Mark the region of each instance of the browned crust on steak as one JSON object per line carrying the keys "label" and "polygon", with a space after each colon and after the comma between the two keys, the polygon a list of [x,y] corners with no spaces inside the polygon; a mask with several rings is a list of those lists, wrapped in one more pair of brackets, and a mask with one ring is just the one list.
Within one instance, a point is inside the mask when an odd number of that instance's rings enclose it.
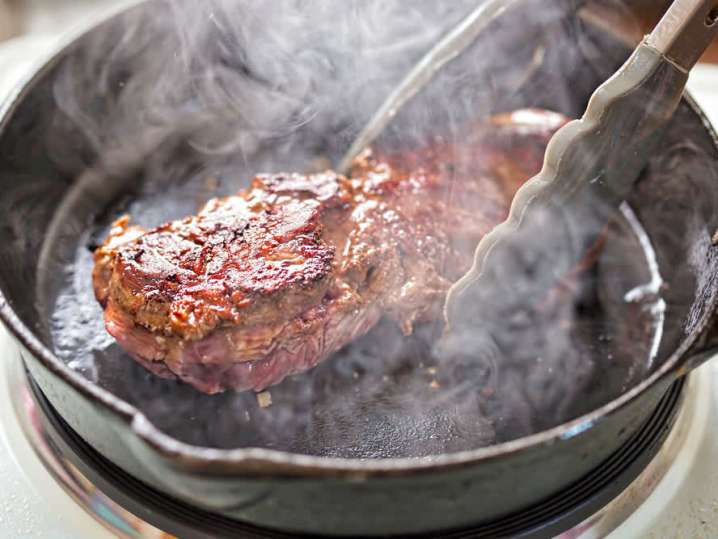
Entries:
{"label": "browned crust on steak", "polygon": [[109,240],[96,253],[96,283],[110,280],[107,287],[96,285],[98,299],[105,302],[108,295],[140,325],[163,336],[195,340],[203,338],[225,323],[249,326],[275,321],[279,312],[286,320],[294,317],[308,305],[319,301],[328,288],[335,248],[322,239],[322,215],[332,210],[346,194],[346,180],[330,173],[309,178],[296,175],[259,176],[254,180],[252,189],[242,195],[212,200],[196,215],[146,231],[129,226],[129,220],[124,218],[115,223]]}

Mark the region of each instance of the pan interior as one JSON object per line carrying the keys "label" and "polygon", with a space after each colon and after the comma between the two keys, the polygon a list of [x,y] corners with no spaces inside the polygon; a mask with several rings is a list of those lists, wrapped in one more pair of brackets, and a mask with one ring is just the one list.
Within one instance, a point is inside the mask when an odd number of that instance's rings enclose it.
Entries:
{"label": "pan interior", "polygon": [[[132,198],[106,212],[102,220],[79,235],[50,231],[51,247],[45,252],[54,259],[52,275],[42,276],[50,323],[48,330],[57,355],[82,374],[143,411],[155,425],[175,438],[196,445],[222,448],[265,447],[307,454],[360,458],[422,456],[476,448],[519,437],[555,425],[589,411],[618,395],[644,377],[649,368],[652,342],[663,327],[654,320],[647,302],[626,302],[624,295],[652,281],[644,247],[625,215],[611,225],[605,250],[598,264],[582,280],[577,292],[563,300],[574,304],[571,324],[561,345],[542,339],[542,322],[535,319],[536,327],[511,330],[515,343],[494,365],[468,358],[446,360],[432,352],[438,329],[433,325],[420,326],[413,336],[405,338],[395,324],[385,319],[367,335],[355,341],[310,372],[292,377],[269,389],[273,404],[263,409],[252,391],[207,396],[181,383],[163,380],[142,369],[105,332],[100,305],[94,300],[91,279],[94,238],[104,236],[109,221],[124,211],[157,222],[156,209],[168,210],[174,202],[179,212],[195,199],[187,196],[193,183],[201,193],[201,175],[186,184],[164,193],[161,207],[152,196]],[[58,225],[62,230],[77,218],[86,223],[94,218],[95,207],[87,206],[88,215],[81,215],[82,205],[74,205]],[[579,393],[561,381],[560,366],[567,381],[583,390]],[[516,377],[532,380],[533,388],[528,382],[516,388]],[[625,208],[626,216],[634,217],[632,210]]]}
{"label": "pan interior", "polygon": [[[626,302],[626,294],[652,280],[646,246],[624,215],[611,225],[607,242],[599,260],[571,293],[572,316],[560,346],[545,338],[544,325],[555,321],[533,312],[528,327],[519,320],[506,335],[510,342],[490,363],[467,358],[447,363],[432,353],[437,327],[421,327],[408,339],[386,320],[309,373],[295,376],[270,389],[273,405],[262,409],[253,393],[227,393],[210,398],[184,385],[155,378],[124,354],[104,330],[101,310],[91,290],[92,248],[103,238],[111,221],[125,211],[145,227],[191,214],[209,197],[234,193],[256,172],[309,169],[314,158],[338,155],[365,119],[336,119],[337,137],[315,131],[311,121],[298,132],[293,143],[276,143],[239,158],[207,159],[184,140],[170,140],[162,156],[119,172],[98,167],[95,150],[76,124],[54,105],[58,86],[68,63],[112,40],[111,28],[103,28],[68,50],[63,60],[39,79],[0,135],[1,233],[3,244],[0,285],[13,309],[55,355],[88,379],[141,410],[161,431],[190,444],[220,448],[265,447],[306,454],[373,458],[432,455],[480,447],[524,436],[562,423],[611,401],[655,369],[698,324],[715,294],[715,284],[706,276],[715,263],[708,255],[715,217],[715,147],[698,117],[685,105],[679,110],[662,149],[652,161],[631,202],[635,217],[647,230],[658,267],[667,285],[659,292],[666,305],[664,327],[658,328],[648,302]],[[536,105],[576,116],[581,112],[591,91],[625,59],[626,49],[598,31],[586,27],[572,14],[548,31],[540,68],[525,81],[512,70],[523,69],[524,62],[507,65],[499,59],[490,85],[484,80],[462,80],[462,87],[479,90],[491,87],[495,112]],[[383,142],[412,144],[423,135],[419,129],[409,141],[401,139],[402,129],[420,124],[437,130],[457,124],[457,117],[426,106],[439,90],[428,89],[399,116]],[[478,43],[441,76],[451,78],[480,56],[487,43]],[[534,55],[531,47],[514,51],[514,59]],[[659,350],[653,350],[658,329],[663,330]],[[570,96],[546,90],[571,87]],[[94,105],[92,85],[88,84],[88,106]],[[468,98],[462,118],[475,108]],[[521,87],[507,89],[521,79]]]}

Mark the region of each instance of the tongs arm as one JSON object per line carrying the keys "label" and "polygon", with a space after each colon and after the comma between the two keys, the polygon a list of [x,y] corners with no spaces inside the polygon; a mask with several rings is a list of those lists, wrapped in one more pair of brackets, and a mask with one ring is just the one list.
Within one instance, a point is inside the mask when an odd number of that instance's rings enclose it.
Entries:
{"label": "tongs arm", "polygon": [[[560,213],[560,220],[577,224],[584,228],[594,226],[596,236],[610,216],[606,211],[601,215],[607,219],[594,218],[598,207],[616,209],[628,195],[660,138],[663,129],[679,104],[688,76],[688,72],[708,46],[718,30],[716,22],[718,0],[676,0],[651,34],[645,38],[618,72],[595,91],[582,118],[569,123],[556,133],[548,145],[542,171],[523,185],[515,195],[508,218],[482,239],[477,248],[472,268],[450,289],[445,306],[446,325],[450,331],[473,317],[465,315],[481,307],[476,304],[481,296],[474,288],[480,285],[486,264],[491,262],[491,253],[503,243],[511,243],[513,234],[528,235],[538,221],[534,214],[543,212],[542,221],[548,233],[545,216],[546,212]],[[493,268],[492,275],[502,275],[501,268]],[[526,283],[522,290],[531,289],[531,283]],[[583,218],[590,213],[594,215],[592,219]]]}
{"label": "tongs arm", "polygon": [[645,43],[662,54],[677,67],[687,72],[692,68],[715,37],[718,20],[718,0],[675,0],[671,6],[654,30],[645,38]]}

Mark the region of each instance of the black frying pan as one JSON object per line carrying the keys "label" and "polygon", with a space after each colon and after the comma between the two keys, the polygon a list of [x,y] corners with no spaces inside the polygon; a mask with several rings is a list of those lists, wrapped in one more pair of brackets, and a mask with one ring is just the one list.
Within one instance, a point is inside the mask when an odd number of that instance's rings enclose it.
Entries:
{"label": "black frying pan", "polygon": [[[112,169],[102,165],[94,144],[55,99],[83,56],[117,59],[116,82],[127,76],[121,60],[110,54],[128,20],[153,24],[153,3],[144,3],[88,31],[45,63],[0,110],[0,316],[17,340],[27,368],[47,399],[68,424],[99,452],[127,472],[171,496],[224,515],[267,527],[311,533],[368,535],[425,532],[468,526],[520,511],[571,485],[603,462],[641,427],[671,383],[710,356],[715,341],[712,330],[718,292],[716,252],[710,240],[718,225],[718,168],[713,164],[718,155],[714,132],[696,106],[686,99],[673,120],[669,135],[632,196],[631,207],[650,236],[665,282],[666,318],[660,348],[649,365],[643,352],[630,347],[642,314],[618,309],[600,329],[614,332],[579,349],[586,362],[558,356],[553,363],[565,371],[535,380],[536,363],[507,362],[495,377],[482,366],[462,363],[458,375],[471,382],[447,400],[420,399],[412,409],[396,405],[427,389],[413,385],[412,371],[432,341],[431,327],[408,341],[397,338],[393,327],[382,325],[323,366],[271,389],[274,405],[260,409],[253,394],[201,395],[189,388],[151,377],[109,342],[85,350],[78,343],[102,336],[94,330],[101,312],[87,292],[90,249],[114,216],[126,210],[154,221],[192,212],[203,198],[239,187],[224,177],[244,177],[265,167],[301,167],[310,150],[339,154],[351,138],[353,123],[337,123],[336,137],[312,131],[312,122],[296,134],[302,145],[279,145],[281,152],[245,156],[244,170],[235,162],[212,162],[220,183],[209,182],[202,160],[179,135],[156,149],[163,160]],[[622,63],[629,50],[579,19],[569,4],[557,3],[557,17],[532,23],[529,9],[521,22],[523,40],[513,42],[511,65],[500,55],[478,55],[488,44],[480,41],[447,71],[460,70],[462,62],[496,62],[490,86],[496,111],[539,105],[577,116],[594,88]],[[622,290],[646,277],[635,256],[640,247],[617,219],[601,259],[590,275],[583,302],[588,318],[578,329],[598,337],[591,310],[604,288]],[[438,128],[448,119],[420,102],[437,97],[430,88],[399,118],[387,141],[420,114],[435,115],[422,123]],[[542,63],[519,90],[513,87],[521,57],[533,57],[537,38],[545,45]],[[111,84],[103,79],[101,93],[88,83],[79,94],[88,110],[113,97]],[[171,166],[178,183],[164,183],[155,168]],[[501,26],[493,31],[494,44],[511,36]],[[371,370],[379,356],[382,368]],[[490,385],[493,395],[480,392]]]}

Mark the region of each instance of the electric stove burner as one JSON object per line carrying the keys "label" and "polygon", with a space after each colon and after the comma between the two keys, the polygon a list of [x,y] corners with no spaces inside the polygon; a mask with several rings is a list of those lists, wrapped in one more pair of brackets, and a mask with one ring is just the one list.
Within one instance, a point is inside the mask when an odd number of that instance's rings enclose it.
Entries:
{"label": "electric stove burner", "polygon": [[[303,537],[278,531],[262,529],[202,510],[168,497],[124,472],[93,449],[73,431],[57,413],[17,362],[16,372],[15,403],[19,418],[34,447],[46,465],[65,488],[85,509],[121,537],[166,537],[170,534],[179,537],[223,538],[228,537],[263,538]],[[632,438],[600,467],[570,488],[541,504],[497,521],[478,525],[470,529],[446,532],[443,536],[455,538],[508,537],[581,537],[589,529],[597,528],[605,520],[612,520],[612,529],[620,524],[615,517],[605,518],[618,503],[624,519],[648,496],[665,472],[677,450],[669,448],[680,444],[669,442],[661,449],[669,433],[676,439],[680,426],[673,428],[679,410],[683,407],[685,382],[681,379],[670,388],[652,415]],[[435,532],[425,537],[440,537]]]}

